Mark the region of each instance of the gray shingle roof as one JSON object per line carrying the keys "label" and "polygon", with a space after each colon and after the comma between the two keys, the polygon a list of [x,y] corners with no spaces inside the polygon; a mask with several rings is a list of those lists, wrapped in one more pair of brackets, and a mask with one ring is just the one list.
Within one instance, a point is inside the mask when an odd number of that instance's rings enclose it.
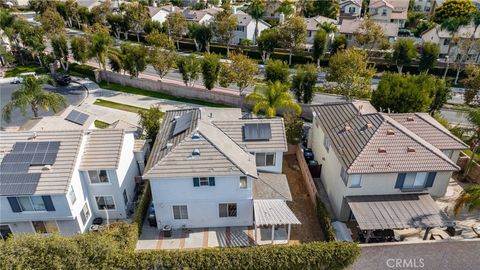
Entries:
{"label": "gray shingle roof", "polygon": [[[313,109],[316,115],[314,122],[321,126],[331,142],[332,147],[340,162],[349,174],[362,173],[397,172],[432,171],[453,171],[460,168],[446,156],[441,151],[425,140],[397,122],[386,114],[378,113],[373,113],[369,110],[358,109],[354,103],[348,102],[330,103],[314,106]],[[408,148],[415,150],[407,152]],[[420,159],[424,162],[415,162]],[[446,140],[454,140],[450,138]]]}
{"label": "gray shingle roof", "polygon": [[266,173],[258,173],[258,179],[253,179],[253,199],[278,199],[288,201],[292,201],[292,195],[291,195],[286,175],[282,174]]}
{"label": "gray shingle roof", "polygon": [[90,130],[86,132],[87,141],[80,166],[80,170],[110,169],[117,169],[120,159],[125,133],[123,129],[113,129],[109,128],[107,129],[100,129]]}

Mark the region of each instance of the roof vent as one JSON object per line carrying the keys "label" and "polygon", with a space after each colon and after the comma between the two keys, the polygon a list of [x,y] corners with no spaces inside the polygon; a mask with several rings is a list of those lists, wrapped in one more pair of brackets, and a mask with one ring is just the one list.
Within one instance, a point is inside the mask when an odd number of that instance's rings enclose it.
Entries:
{"label": "roof vent", "polygon": [[387,153],[386,149],[382,147],[378,148],[378,153]]}
{"label": "roof vent", "polygon": [[33,132],[32,136],[28,139],[33,140],[37,138],[37,132]]}
{"label": "roof vent", "polygon": [[191,137],[192,139],[196,140],[201,138],[199,133],[198,132],[194,132]]}
{"label": "roof vent", "polygon": [[347,133],[348,132],[352,130],[352,128],[348,125],[346,125],[344,129]]}
{"label": "roof vent", "polygon": [[414,147],[407,147],[407,153],[415,153],[416,152]]}
{"label": "roof vent", "polygon": [[51,165],[45,165],[42,169],[42,171],[50,171],[51,169]]}
{"label": "roof vent", "polygon": [[395,131],[392,129],[388,129],[387,131],[387,135],[395,135]]}
{"label": "roof vent", "polygon": [[407,122],[414,122],[414,118],[412,117],[407,117]]}
{"label": "roof vent", "polygon": [[367,129],[373,128],[374,127],[372,123],[367,123],[366,126]]}
{"label": "roof vent", "polygon": [[194,150],[193,148],[192,155],[193,156],[200,156],[200,149],[196,148]]}
{"label": "roof vent", "polygon": [[169,150],[173,147],[173,144],[171,143],[167,143],[166,145],[166,149]]}

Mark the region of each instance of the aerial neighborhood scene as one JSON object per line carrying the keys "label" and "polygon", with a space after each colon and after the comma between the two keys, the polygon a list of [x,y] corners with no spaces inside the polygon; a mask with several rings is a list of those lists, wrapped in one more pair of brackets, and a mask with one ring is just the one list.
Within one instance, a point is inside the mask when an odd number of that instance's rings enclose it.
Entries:
{"label": "aerial neighborhood scene", "polygon": [[480,270],[480,0],[7,0],[0,0],[0,269],[391,269]]}

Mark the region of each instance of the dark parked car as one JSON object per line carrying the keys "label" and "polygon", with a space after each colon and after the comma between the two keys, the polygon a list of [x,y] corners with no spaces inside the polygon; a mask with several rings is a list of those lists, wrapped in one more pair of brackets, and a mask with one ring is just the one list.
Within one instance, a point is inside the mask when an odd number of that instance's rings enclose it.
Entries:
{"label": "dark parked car", "polygon": [[59,74],[55,76],[55,79],[58,85],[65,86],[69,85],[70,84],[72,80],[70,76],[66,74]]}

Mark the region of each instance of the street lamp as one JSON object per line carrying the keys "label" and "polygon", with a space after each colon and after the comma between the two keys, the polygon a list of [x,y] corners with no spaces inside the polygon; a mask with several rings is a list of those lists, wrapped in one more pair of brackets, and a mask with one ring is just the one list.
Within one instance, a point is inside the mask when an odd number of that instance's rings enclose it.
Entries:
{"label": "street lamp", "polygon": [[446,67],[443,77],[443,79],[445,79],[449,68],[449,56],[447,56],[449,55],[445,56],[446,62]]}

